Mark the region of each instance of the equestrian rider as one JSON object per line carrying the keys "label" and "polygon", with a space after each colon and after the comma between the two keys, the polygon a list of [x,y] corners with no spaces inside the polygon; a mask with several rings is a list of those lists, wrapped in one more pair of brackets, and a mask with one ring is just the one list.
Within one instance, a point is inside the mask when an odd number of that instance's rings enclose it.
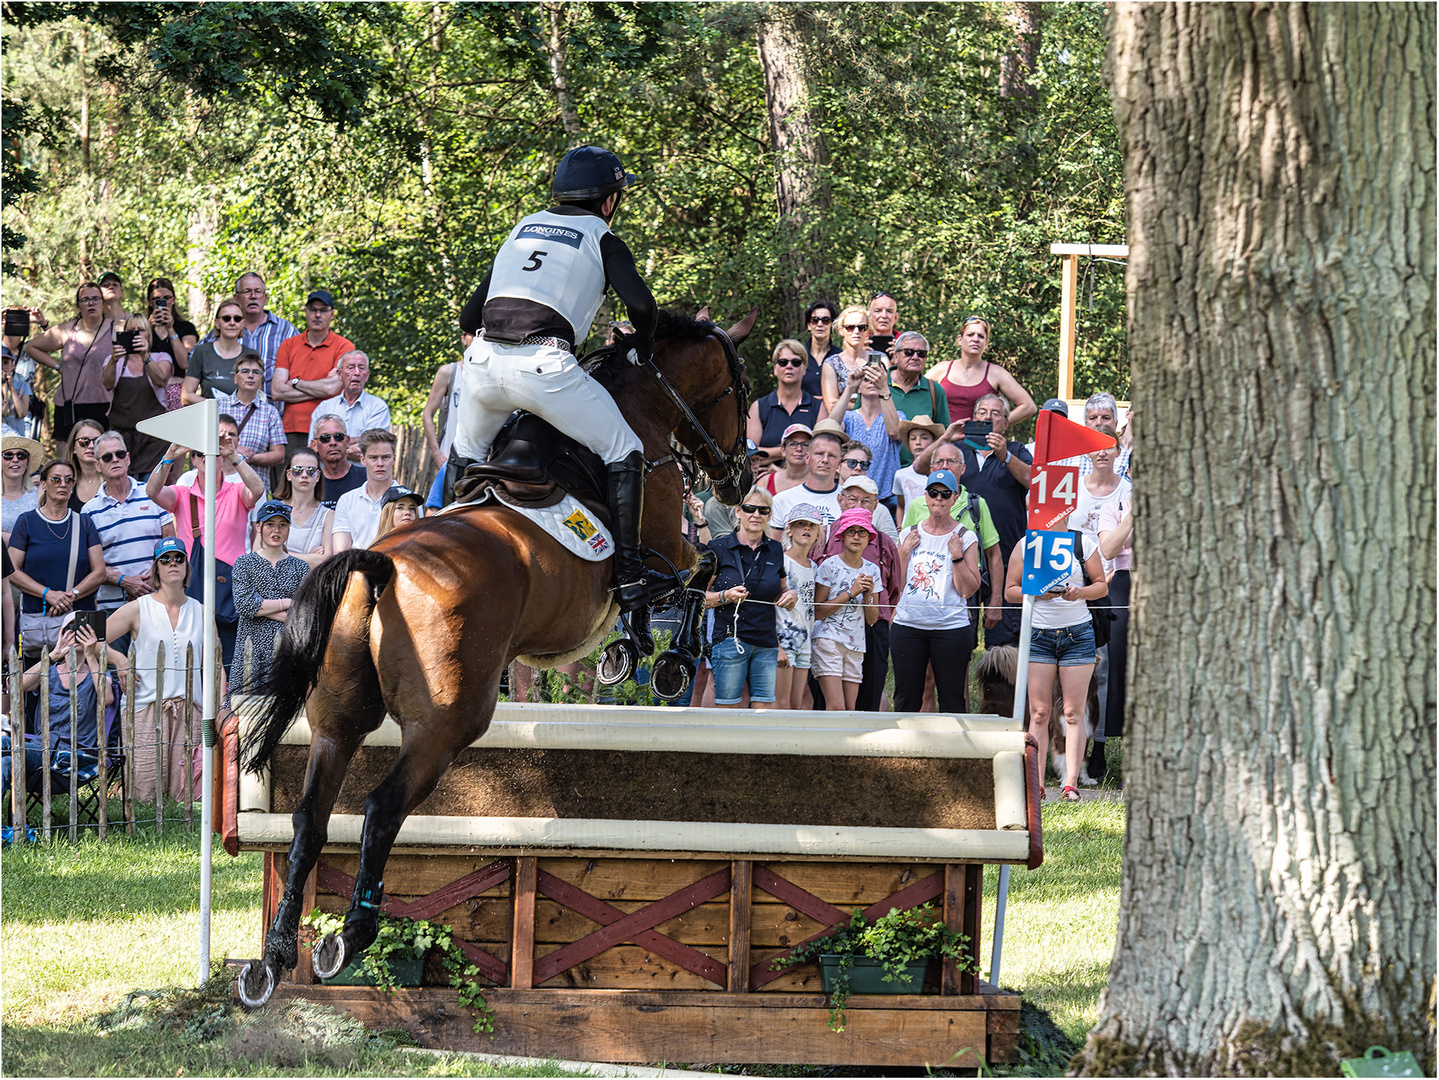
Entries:
{"label": "equestrian rider", "polygon": [[643,448],[608,392],[579,366],[574,347],[587,336],[606,289],[612,287],[636,329],[626,356],[637,365],[649,358],[658,310],[629,249],[609,228],[624,189],[636,181],[611,151],[583,144],[563,155],[552,180],[554,207],[521,219],[497,252],[491,269],[459,315],[461,330],[477,335],[465,353],[459,417],[445,480],[446,500],[469,464],[487,460],[495,436],[516,408],[534,413],[600,456],[608,468],[608,499],[615,536],[616,598],[620,607],[622,628],[645,656],[654,652],[648,625],[648,599],[640,541],[640,520],[645,473]]}

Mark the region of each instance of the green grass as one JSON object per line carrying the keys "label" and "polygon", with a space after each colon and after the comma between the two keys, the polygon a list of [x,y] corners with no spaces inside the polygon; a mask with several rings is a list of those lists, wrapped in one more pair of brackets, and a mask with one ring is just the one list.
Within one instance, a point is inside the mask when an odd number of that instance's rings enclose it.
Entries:
{"label": "green grass", "polygon": [[[198,835],[169,828],[164,839],[123,837],[13,846],[0,855],[0,987],[4,1026],[0,1036],[0,1073],[7,1075],[420,1075],[424,1076],[571,1075],[550,1064],[525,1074],[462,1056],[437,1057],[406,1052],[395,1039],[366,1032],[328,1010],[266,1010],[247,1018],[229,1006],[229,975],[214,980],[202,991],[180,989],[198,981]],[[1002,1075],[1058,1075],[1093,1023],[1115,941],[1125,815],[1123,802],[1108,793],[1080,803],[1049,802],[1043,808],[1045,863],[1036,871],[1012,870],[1000,982],[1025,996],[1025,1060],[1017,1067],[996,1070]],[[259,950],[260,855],[229,856],[216,847],[213,879],[212,958],[249,957]],[[998,868],[986,868],[981,970],[988,972]],[[838,1075],[844,1070],[785,1067],[782,1075]],[[152,995],[126,996],[139,988],[170,988]],[[779,1075],[774,1066],[745,1069]]]}

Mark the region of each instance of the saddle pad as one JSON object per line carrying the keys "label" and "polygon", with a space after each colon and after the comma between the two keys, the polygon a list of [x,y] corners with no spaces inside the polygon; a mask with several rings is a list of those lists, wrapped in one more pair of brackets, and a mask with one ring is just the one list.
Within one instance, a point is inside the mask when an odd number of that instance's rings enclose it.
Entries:
{"label": "saddle pad", "polygon": [[446,513],[472,506],[480,505],[492,498],[514,511],[532,520],[570,552],[588,561],[600,562],[610,558],[614,551],[614,541],[609,531],[574,495],[566,494],[562,500],[553,506],[541,508],[518,505],[505,498],[500,490],[490,486],[473,502],[452,504],[441,511]]}

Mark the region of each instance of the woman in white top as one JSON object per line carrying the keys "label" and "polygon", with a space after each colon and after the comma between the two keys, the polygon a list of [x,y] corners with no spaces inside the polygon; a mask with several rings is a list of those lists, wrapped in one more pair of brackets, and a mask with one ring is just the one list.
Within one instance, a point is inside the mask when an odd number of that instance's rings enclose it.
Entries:
{"label": "woman in white top", "polygon": [[[1088,455],[1093,466],[1092,471],[1081,479],[1078,499],[1075,511],[1071,515],[1068,528],[1077,529],[1098,539],[1098,524],[1102,510],[1107,506],[1130,502],[1132,485],[1114,470],[1119,452],[1118,447],[1110,447]],[[1100,433],[1115,437],[1116,433],[1112,427],[1104,426],[1097,429]],[[1113,560],[1104,558],[1107,573]]]}
{"label": "woman in white top", "polygon": [[[184,593],[191,572],[183,542],[171,536],[157,541],[149,581],[157,584],[153,593],[136,598],[117,609],[106,621],[106,640],[113,641],[126,634],[133,635],[136,662],[135,685],[135,741],[129,746],[134,762],[135,799],[139,802],[157,802],[156,760],[154,738],[158,700],[163,748],[163,792],[178,800],[200,798],[194,778],[192,760],[183,753],[187,738],[190,747],[196,747],[201,726],[203,671],[203,606]],[[186,724],[185,683],[188,650],[193,668],[188,728]],[[111,658],[124,677],[128,672],[128,659],[112,651]],[[157,671],[159,647],[164,644],[163,672]]]}
{"label": "woman in white top", "polygon": [[974,531],[961,527],[951,514],[960,485],[952,472],[941,468],[929,474],[925,495],[929,516],[906,530],[899,546],[900,575],[905,584],[892,623],[890,646],[895,678],[894,703],[896,712],[920,712],[928,668],[933,668],[940,713],[961,713],[967,711],[965,690],[969,661],[977,641],[968,616],[968,597],[979,590],[978,541]]}
{"label": "woman in white top", "polygon": [[[1071,548],[1067,554],[1068,568],[1052,590],[1034,598],[1033,624],[1027,690],[1030,724],[1028,729],[1037,741],[1042,772],[1048,753],[1048,729],[1055,678],[1060,678],[1066,727],[1066,755],[1062,793],[1066,801],[1078,801],[1078,775],[1086,741],[1081,724],[1095,662],[1096,645],[1087,602],[1105,599],[1108,589],[1096,539],[1081,533],[1083,568]],[[1011,604],[1023,603],[1022,577],[1025,561],[1025,538],[1021,538],[1012,552],[1007,574],[1005,597]]]}
{"label": "woman in white top", "polygon": [[321,474],[321,465],[317,454],[309,448],[298,448],[291,453],[273,497],[291,507],[291,526],[286,548],[288,553],[306,562],[312,568],[333,552],[332,531],[334,512],[316,500]]}

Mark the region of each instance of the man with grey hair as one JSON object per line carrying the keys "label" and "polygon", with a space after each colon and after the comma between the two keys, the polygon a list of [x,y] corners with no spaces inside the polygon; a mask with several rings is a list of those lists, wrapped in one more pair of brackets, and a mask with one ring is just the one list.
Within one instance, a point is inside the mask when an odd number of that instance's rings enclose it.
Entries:
{"label": "man with grey hair", "polygon": [[[1115,398],[1108,393],[1100,392],[1092,395],[1086,400],[1084,408],[1084,425],[1092,429],[1107,427],[1118,430],[1119,411]],[[1078,467],[1080,477],[1088,475],[1094,467],[1088,455],[1079,455],[1056,463],[1061,465]],[[1115,472],[1124,479],[1132,479],[1129,473],[1130,451],[1129,447],[1122,447],[1115,463]]]}
{"label": "man with grey hair", "polygon": [[367,475],[363,466],[349,461],[347,451],[349,441],[344,420],[338,415],[320,412],[314,419],[315,433],[309,446],[319,459],[321,472],[316,493],[317,500],[332,509],[343,494],[366,483]]}
{"label": "man with grey hair", "polygon": [[[235,294],[242,306],[244,314],[241,342],[244,348],[253,350],[259,354],[264,362],[265,372],[263,388],[267,398],[271,397],[272,382],[277,352],[284,341],[297,335],[298,331],[292,323],[276,315],[267,308],[268,292],[264,278],[257,272],[249,271],[240,275],[235,284]],[[216,338],[213,329],[203,340],[212,341]]]}
{"label": "man with grey hair", "polygon": [[[951,423],[947,395],[932,381],[923,376],[929,356],[929,343],[923,335],[916,331],[907,331],[899,335],[894,345],[893,364],[889,377],[893,405],[902,417],[911,420],[927,416],[932,423],[938,423],[947,429]],[[905,442],[900,442],[901,465],[912,465],[913,457]]]}
{"label": "man with grey hair", "polygon": [[[360,461],[358,441],[361,434],[372,429],[389,430],[391,421],[390,407],[380,398],[364,389],[370,374],[368,356],[360,349],[353,349],[340,357],[338,362],[341,390],[337,396],[323,400],[316,408],[316,416],[335,415],[343,419],[348,437],[347,455],[351,461]],[[315,437],[317,426],[312,422],[311,439]]]}

